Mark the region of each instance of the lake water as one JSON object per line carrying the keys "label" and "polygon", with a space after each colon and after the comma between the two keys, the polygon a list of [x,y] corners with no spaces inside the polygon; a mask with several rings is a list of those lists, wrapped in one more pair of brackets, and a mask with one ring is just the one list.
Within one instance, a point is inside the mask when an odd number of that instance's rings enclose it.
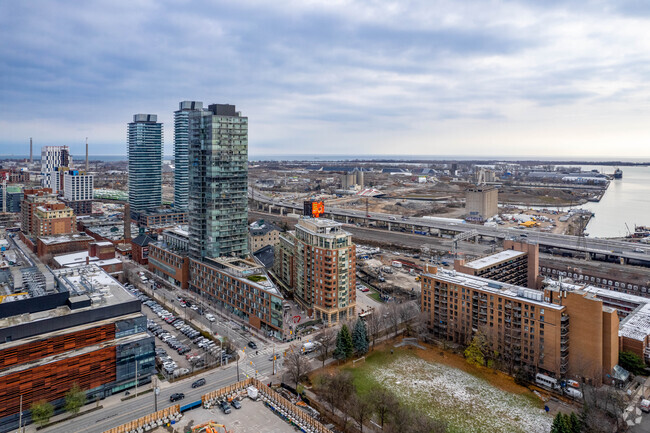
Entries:
{"label": "lake water", "polygon": [[[631,166],[620,167],[623,172],[623,178],[611,181],[610,185],[600,202],[591,202],[580,206],[580,208],[591,210],[595,215],[586,228],[586,232],[592,237],[621,237],[627,234],[626,223],[630,230],[634,232],[634,225],[650,225],[650,167]],[[595,169],[607,174],[612,174],[616,167],[606,166],[581,166],[584,171]]]}

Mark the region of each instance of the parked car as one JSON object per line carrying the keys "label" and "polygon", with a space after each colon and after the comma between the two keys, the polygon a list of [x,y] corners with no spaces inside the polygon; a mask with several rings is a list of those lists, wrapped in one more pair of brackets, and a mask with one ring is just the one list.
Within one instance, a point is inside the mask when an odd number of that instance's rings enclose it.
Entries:
{"label": "parked car", "polygon": [[220,407],[224,414],[228,414],[231,413],[231,409],[227,402],[227,401],[224,400],[220,402]]}
{"label": "parked car", "polygon": [[175,401],[184,399],[184,393],[173,393],[170,397],[170,402],[175,402]]}
{"label": "parked car", "polygon": [[640,408],[642,411],[647,413],[650,412],[650,400],[644,399],[642,399],[640,403]]}
{"label": "parked car", "polygon": [[215,321],[215,317],[211,314],[209,313],[205,315],[206,319],[211,322],[214,322]]}
{"label": "parked car", "polygon": [[192,383],[192,388],[196,388],[202,386],[206,384],[206,382],[205,378],[201,378]]}
{"label": "parked car", "polygon": [[233,400],[231,403],[232,407],[234,407],[236,409],[240,409],[241,407],[241,403],[237,400]]}

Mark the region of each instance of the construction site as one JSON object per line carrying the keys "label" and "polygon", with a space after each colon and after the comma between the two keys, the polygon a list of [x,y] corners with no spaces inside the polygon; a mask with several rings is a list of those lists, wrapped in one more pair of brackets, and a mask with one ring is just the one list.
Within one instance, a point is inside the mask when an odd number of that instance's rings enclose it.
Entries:
{"label": "construction site", "polygon": [[[292,162],[257,162],[249,166],[249,190],[252,195],[261,194],[287,204],[299,205],[305,200],[323,201],[325,206],[360,212],[398,215],[409,218],[426,217],[455,219],[481,223],[488,221],[507,227],[520,227],[560,234],[573,234],[588,222],[577,224],[582,215],[577,213],[577,206],[599,199],[610,184],[601,177],[595,177],[598,181],[577,184],[571,181],[575,176],[541,178],[535,167],[520,166],[518,171],[513,169],[514,163],[507,166],[487,168],[473,165],[455,164],[407,164],[402,167],[390,166],[386,163],[356,163],[352,165],[334,165]],[[491,196],[484,202],[482,196]]]}

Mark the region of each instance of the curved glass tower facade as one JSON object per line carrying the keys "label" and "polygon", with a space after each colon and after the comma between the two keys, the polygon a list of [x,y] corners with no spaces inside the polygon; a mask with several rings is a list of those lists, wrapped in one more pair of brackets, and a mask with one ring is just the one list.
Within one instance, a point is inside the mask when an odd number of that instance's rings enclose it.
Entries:
{"label": "curved glass tower facade", "polygon": [[157,122],[157,115],[149,114],[135,114],[132,123],[128,124],[127,142],[129,203],[132,212],[138,212],[159,207],[162,202],[162,172],[163,150],[163,124]]}
{"label": "curved glass tower facade", "polygon": [[189,145],[188,132],[189,112],[195,110],[202,110],[203,103],[199,101],[183,101],[179,103],[179,110],[174,112],[174,208],[181,211],[187,211],[188,207],[189,189],[189,172],[188,157]]}

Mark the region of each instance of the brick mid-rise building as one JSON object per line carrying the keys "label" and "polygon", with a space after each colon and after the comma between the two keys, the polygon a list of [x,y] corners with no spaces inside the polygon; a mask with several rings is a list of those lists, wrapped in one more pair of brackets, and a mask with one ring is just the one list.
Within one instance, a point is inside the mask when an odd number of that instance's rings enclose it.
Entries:
{"label": "brick mid-rise building", "polygon": [[535,290],[428,266],[422,277],[421,308],[428,316],[428,326],[437,337],[465,344],[479,331],[485,336],[492,351],[499,354],[502,362],[514,368],[525,367],[532,373],[540,372],[559,378],[586,378],[597,383],[608,380],[618,360],[619,346],[619,319],[616,309],[589,289],[548,286],[544,291]]}
{"label": "brick mid-rise building", "polygon": [[22,232],[28,235],[33,233],[34,229],[34,214],[37,207],[49,203],[58,203],[56,194],[53,194],[51,188],[25,188],[23,191],[23,200],[21,206],[21,226]]}
{"label": "brick mid-rise building", "polygon": [[351,239],[351,234],[343,230],[342,224],[331,220],[314,218],[303,218],[296,224],[295,231],[280,235],[280,244],[276,251],[274,270],[276,277],[293,293],[294,299],[318,319],[327,324],[334,324],[354,317],[356,304],[356,248]]}
{"label": "brick mid-rise building", "polygon": [[163,232],[160,236],[160,241],[149,244],[148,265],[150,271],[173,284],[184,289],[188,289],[189,271],[189,259],[188,255],[189,235],[187,231],[180,228],[175,228]]}
{"label": "brick mid-rise building", "polygon": [[32,227],[33,229],[32,234],[35,236],[44,236],[68,234],[76,232],[76,218],[73,211],[62,203],[59,202],[55,203],[48,203],[35,207]]}
{"label": "brick mid-rise building", "polygon": [[241,259],[233,257],[198,260],[190,259],[189,280],[189,290],[198,293],[218,306],[244,320],[254,327],[278,339],[284,339],[283,316],[283,297],[275,285],[265,274],[264,267],[259,265],[250,259]]}
{"label": "brick mid-rise building", "polygon": [[538,278],[539,254],[539,249],[538,245],[510,240],[504,240],[503,251],[480,258],[467,263],[464,259],[455,260],[454,265],[454,269],[459,272],[515,285],[526,286],[530,288],[537,288],[540,282]]}

